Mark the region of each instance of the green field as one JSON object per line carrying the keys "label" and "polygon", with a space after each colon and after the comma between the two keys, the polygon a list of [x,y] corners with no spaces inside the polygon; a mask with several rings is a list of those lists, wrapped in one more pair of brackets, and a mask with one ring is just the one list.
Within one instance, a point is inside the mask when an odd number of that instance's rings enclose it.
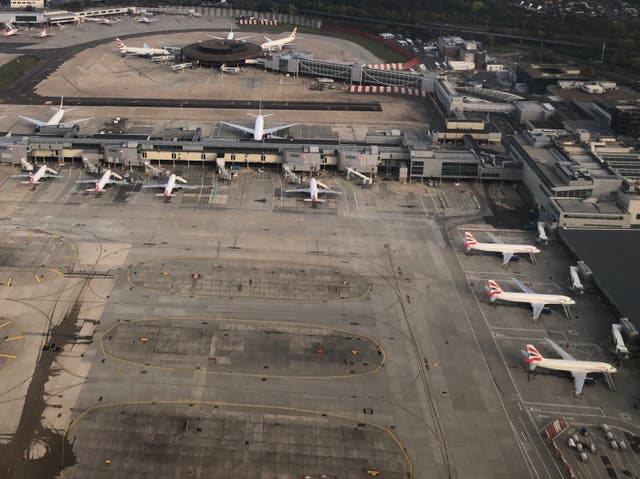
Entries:
{"label": "green field", "polygon": [[[352,34],[340,32],[334,32],[303,27],[298,27],[298,32],[309,34],[343,39],[359,45],[367,50],[384,62],[401,62],[406,61],[404,57],[393,50],[386,47],[382,44],[371,39]],[[292,26],[286,25],[273,26],[261,25],[240,25],[241,31],[237,33],[247,31],[264,32],[269,34],[273,34],[274,37],[291,32]],[[256,40],[249,40],[257,43],[261,43],[261,39]]]}
{"label": "green field", "polygon": [[37,64],[38,60],[36,57],[26,55],[22,55],[12,60],[4,65],[0,66],[0,86],[5,85],[21,77],[25,73],[33,68]]}

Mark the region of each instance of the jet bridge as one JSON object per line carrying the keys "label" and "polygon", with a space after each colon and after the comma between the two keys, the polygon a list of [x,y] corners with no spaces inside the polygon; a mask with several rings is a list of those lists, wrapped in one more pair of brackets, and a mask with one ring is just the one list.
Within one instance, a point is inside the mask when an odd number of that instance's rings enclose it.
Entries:
{"label": "jet bridge", "polygon": [[290,183],[294,184],[298,184],[301,183],[301,176],[296,174],[291,168],[289,165],[285,164],[282,165],[286,176]]}
{"label": "jet bridge", "polygon": [[219,173],[225,180],[229,181],[232,179],[232,175],[230,171],[226,169],[225,164],[225,159],[223,158],[217,158],[216,160],[216,164],[218,168],[219,172]]}
{"label": "jet bridge", "polygon": [[372,178],[365,175],[361,173],[350,167],[346,167],[347,173],[347,179],[349,179],[351,174],[360,178],[361,178],[363,186],[364,185],[371,185],[373,180],[372,179]]}

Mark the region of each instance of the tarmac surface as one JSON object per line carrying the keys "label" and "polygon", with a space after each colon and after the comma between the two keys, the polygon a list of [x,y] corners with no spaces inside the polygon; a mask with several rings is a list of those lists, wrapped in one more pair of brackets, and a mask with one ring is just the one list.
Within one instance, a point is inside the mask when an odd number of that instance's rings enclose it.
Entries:
{"label": "tarmac surface", "polygon": [[[470,185],[441,184],[438,189],[380,181],[367,190],[330,174],[322,182],[344,193],[317,208],[281,193],[288,187],[276,173],[244,170],[230,183],[211,183],[211,171],[183,166],[177,172],[210,187],[180,193],[168,205],[135,185],[109,188],[101,197],[78,191],[73,181],[81,176],[76,168],[60,167],[61,180],[44,181],[35,191],[9,177],[13,170],[4,166],[0,171],[3,307],[0,373],[9,385],[0,404],[3,477],[111,477],[150,477],[232,475],[247,477],[364,477],[375,470],[385,477],[476,477],[481,478],[560,477],[559,466],[540,437],[540,430],[560,413],[583,422],[594,415],[635,435],[636,412],[626,401],[638,393],[633,370],[623,367],[616,378],[617,393],[609,392],[603,383],[586,387],[583,398],[573,399],[570,380],[550,374],[526,375],[519,352],[528,341],[544,349],[542,337],[554,337],[578,358],[608,359],[597,339],[607,327],[608,310],[594,295],[580,297],[568,320],[559,309],[533,323],[529,307],[496,305],[484,300],[484,279],[495,278],[507,287],[511,276],[523,279],[535,290],[560,292],[567,254],[556,244],[545,245],[536,267],[525,258],[505,269],[493,255],[462,253],[462,231],[470,229],[480,239],[487,227],[477,220],[487,213],[482,192]],[[529,233],[488,228],[505,242],[530,241]]]}

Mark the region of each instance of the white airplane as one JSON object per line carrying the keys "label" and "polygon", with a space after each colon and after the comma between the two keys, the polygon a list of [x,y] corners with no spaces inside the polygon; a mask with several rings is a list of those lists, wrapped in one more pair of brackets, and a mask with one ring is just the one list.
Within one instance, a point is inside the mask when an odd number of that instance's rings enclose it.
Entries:
{"label": "white airplane", "polygon": [[3,36],[5,37],[14,36],[18,34],[18,29],[14,27],[8,30],[3,30]]}
{"label": "white airplane", "polygon": [[568,296],[551,294],[538,294],[526,286],[520,281],[512,277],[512,281],[516,283],[523,292],[504,292],[495,280],[488,280],[487,294],[492,302],[498,299],[511,302],[518,302],[529,303],[533,310],[533,320],[538,319],[545,306],[552,304],[560,304],[565,308],[570,305],[574,305],[575,301]]}
{"label": "white airplane", "polygon": [[37,126],[35,131],[39,131],[42,126],[53,126],[67,128],[81,122],[90,120],[92,117],[68,121],[63,121],[65,113],[66,112],[74,110],[76,108],[65,109],[63,103],[63,97],[61,97],[60,105],[58,108],[54,107],[50,107],[56,112],[49,120],[45,122],[24,116],[19,117]]}
{"label": "white airplane", "polygon": [[124,178],[111,170],[107,169],[103,174],[99,180],[89,179],[76,181],[76,183],[94,183],[96,188],[89,188],[85,191],[95,191],[97,195],[100,195],[107,185],[117,184],[120,185],[128,185],[129,183],[127,181],[117,181],[111,178],[113,177],[122,180]]}
{"label": "white airplane", "polygon": [[104,17],[96,18],[91,17],[87,17],[83,19],[86,21],[92,22],[103,25],[108,25],[110,26],[117,22],[115,21],[117,20],[113,19]]}
{"label": "white airplane", "polygon": [[44,38],[52,36],[56,36],[55,35],[54,33],[50,33],[45,29],[44,29],[39,32],[39,33],[31,35],[32,37],[39,38]]}
{"label": "white airplane", "polygon": [[116,38],[116,42],[119,50],[122,56],[130,55],[139,56],[149,57],[161,55],[170,55],[169,49],[161,48],[153,48],[149,47],[145,42],[142,48],[136,47],[128,47],[118,38]]}
{"label": "white airplane", "polygon": [[177,175],[172,173],[165,184],[159,184],[143,185],[142,188],[165,188],[163,193],[156,194],[156,196],[163,196],[165,204],[169,202],[171,197],[176,196],[171,193],[175,189],[194,189],[198,187],[194,186],[186,186],[187,180]]}
{"label": "white airplane", "polygon": [[[22,184],[28,184],[34,187],[39,183],[41,179],[59,178],[58,173],[54,170],[50,168],[46,165],[42,165],[35,173],[12,175],[12,178],[29,178],[29,181],[22,181]],[[46,173],[53,173],[50,175]]]}
{"label": "white airplane", "polygon": [[300,124],[296,123],[264,129],[264,118],[272,116],[272,114],[263,115],[261,112],[261,105],[258,114],[246,113],[249,115],[255,117],[255,121],[254,128],[250,128],[226,122],[221,121],[221,123],[241,131],[247,134],[252,135],[254,140],[261,141],[265,135],[270,136],[274,133],[291,127]]}
{"label": "white airplane", "polygon": [[265,36],[266,41],[260,45],[263,51],[273,51],[280,50],[286,45],[291,43],[295,40],[297,31],[297,27],[295,27],[290,35],[279,39],[273,40]]}
{"label": "white airplane", "polygon": [[464,246],[467,251],[474,250],[501,253],[503,257],[503,265],[507,265],[514,255],[520,253],[528,253],[530,256],[533,263],[535,262],[534,254],[540,253],[539,249],[531,245],[505,244],[500,240],[490,233],[486,233],[493,239],[494,243],[479,243],[470,232],[465,232],[465,241]]}
{"label": "white airplane", "polygon": [[579,395],[582,393],[584,384],[588,373],[603,373],[612,374],[617,372],[616,368],[609,364],[604,362],[577,360],[550,339],[544,338],[547,342],[556,352],[562,359],[550,359],[543,357],[533,345],[529,344],[526,345],[527,349],[525,362],[528,366],[529,370],[533,371],[538,366],[543,368],[570,372],[574,379],[575,391],[575,395]]}
{"label": "white airplane", "polygon": [[253,35],[244,37],[238,38],[235,37],[235,33],[232,27],[225,38],[209,34],[207,35],[208,37],[220,40],[227,40],[244,41],[253,37]]}
{"label": "white airplane", "polygon": [[[342,194],[342,192],[337,191],[329,189],[324,185],[317,181],[315,177],[312,177],[308,188],[303,188],[287,190],[285,192],[286,194],[293,193],[308,193],[310,197],[303,200],[306,202],[310,202],[315,205],[320,202],[324,202],[326,200],[319,199],[318,196],[320,194]],[[317,188],[319,184],[322,188]]]}
{"label": "white airplane", "polygon": [[135,19],[135,20],[140,23],[150,24],[157,21],[157,19],[151,19],[146,16],[142,16]]}

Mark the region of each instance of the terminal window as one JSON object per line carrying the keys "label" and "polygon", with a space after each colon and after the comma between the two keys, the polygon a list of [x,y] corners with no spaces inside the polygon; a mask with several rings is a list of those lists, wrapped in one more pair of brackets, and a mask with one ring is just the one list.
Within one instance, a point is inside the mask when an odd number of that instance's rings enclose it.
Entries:
{"label": "terminal window", "polygon": [[417,175],[423,175],[424,169],[424,163],[422,162],[412,162],[411,167],[411,174],[412,176]]}
{"label": "terminal window", "polygon": [[462,163],[444,162],[442,165],[442,176],[447,177],[478,177],[478,164],[472,163]]}

